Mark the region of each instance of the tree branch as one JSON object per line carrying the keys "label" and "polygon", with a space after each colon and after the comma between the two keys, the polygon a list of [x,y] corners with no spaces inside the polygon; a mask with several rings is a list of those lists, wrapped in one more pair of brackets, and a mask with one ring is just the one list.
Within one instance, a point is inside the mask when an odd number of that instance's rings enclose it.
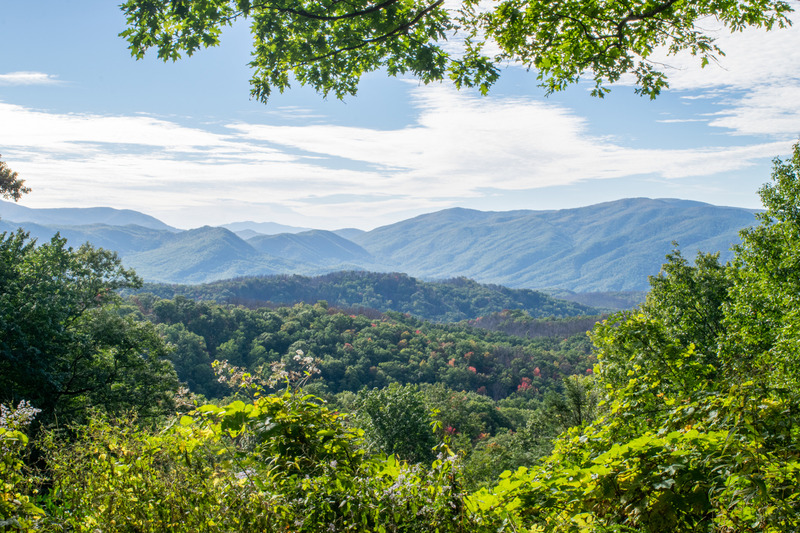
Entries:
{"label": "tree branch", "polygon": [[[287,7],[280,7],[268,2],[252,5],[251,9],[256,8],[273,10],[282,13],[287,13],[315,20],[328,21],[335,21],[355,18],[376,12],[398,2],[398,0],[384,0],[386,1],[371,6],[364,9],[334,16],[319,15],[303,9],[298,9]],[[234,20],[240,16],[246,16],[245,12],[240,11],[224,19],[226,21]],[[343,0],[335,0],[335,4]]]}
{"label": "tree branch", "polygon": [[445,0],[439,0],[418,13],[413,19],[406,23],[401,25],[389,32],[380,36],[369,39],[364,39],[358,44],[337,49],[328,53],[313,57],[299,64],[307,64],[338,55],[340,53],[355,50],[371,44],[385,40],[412,27],[424,16],[429,13],[437,7],[443,4]]}
{"label": "tree branch", "polygon": [[651,18],[665,11],[679,0],[670,0],[655,7],[649,11],[639,14],[630,14],[621,21],[618,26],[622,26],[628,24],[629,22],[633,22],[648,19],[646,18]]}

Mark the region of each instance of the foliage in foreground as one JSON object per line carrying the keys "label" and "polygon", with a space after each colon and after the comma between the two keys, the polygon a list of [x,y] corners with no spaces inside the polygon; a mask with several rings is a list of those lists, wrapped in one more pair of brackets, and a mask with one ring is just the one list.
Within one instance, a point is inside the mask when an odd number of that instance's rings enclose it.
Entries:
{"label": "foliage in foreground", "polygon": [[800,528],[800,429],[798,422],[800,359],[800,326],[797,300],[800,282],[800,145],[796,145],[790,162],[776,160],[772,183],[760,190],[767,211],[759,216],[761,225],[744,231],[732,265],[719,265],[716,256],[700,254],[693,267],[675,251],[659,276],[651,280],[652,290],[640,311],[619,315],[594,329],[593,338],[598,353],[597,378],[605,389],[604,415],[583,429],[573,430],[558,440],[555,450],[543,465],[506,475],[494,490],[481,490],[470,502],[474,508],[514,514],[515,521],[552,531],[713,531],[717,532],[794,531]]}
{"label": "foliage in foreground", "polygon": [[26,531],[34,528],[45,513],[41,508],[34,503],[32,496],[36,494],[35,479],[27,470],[23,460],[29,440],[25,432],[26,428],[40,410],[31,407],[28,402],[22,401],[15,409],[0,403],[0,528],[14,530]]}
{"label": "foliage in foreground", "polygon": [[[343,423],[344,415],[326,409],[317,399],[294,388],[247,402],[237,401],[223,407],[205,405],[161,429],[145,430],[131,419],[97,416],[79,429],[77,439],[66,441],[51,432],[43,442],[51,474],[49,494],[35,506],[24,504],[3,505],[1,521],[15,530],[80,531],[225,531],[368,531],[469,532],[494,530],[463,508],[464,493],[456,474],[456,460],[444,446],[431,465],[410,465],[391,456],[367,456],[359,444],[361,432]],[[18,489],[4,485],[3,502],[15,495],[9,491]],[[13,441],[14,435],[0,433],[3,446]]]}
{"label": "foliage in foreground", "polygon": [[[218,45],[223,29],[241,19],[249,20],[253,38],[251,95],[265,103],[274,89],[285,91],[293,80],[339,98],[356,92],[361,75],[380,69],[393,76],[411,74],[425,83],[450,79],[459,87],[478,87],[484,94],[499,77],[501,65],[511,61],[534,69],[548,94],[568,87],[589,72],[594,81],[593,95],[603,97],[609,86],[627,73],[636,79],[637,92],[654,98],[668,85],[665,70],[656,54],[662,48],[671,56],[683,51],[699,58],[703,66],[723,53],[703,21],[714,19],[734,33],[749,27],[773,28],[790,25],[791,3],[782,0],[606,1],[563,0],[557,3],[541,0],[505,0],[488,5],[475,0],[446,5],[444,0],[363,0],[344,2],[333,0],[274,1],[267,4],[245,0],[207,0],[199,3],[179,0],[126,0],[122,5],[129,26],[122,34],[137,59],[154,47],[160,60],[174,60],[206,47]],[[455,34],[460,38],[445,45]]]}
{"label": "foliage in foreground", "polygon": [[133,271],[123,268],[117,254],[85,244],[76,250],[66,246],[66,240],[56,235],[48,242],[39,245],[22,230],[0,234],[0,402],[15,404],[24,399],[44,411],[40,418],[48,423],[58,418],[64,423],[76,419],[89,405],[117,412],[136,410],[144,416],[155,417],[173,409],[171,392],[178,388],[174,370],[166,359],[167,346],[152,325],[115,312],[120,297],[115,292],[118,288],[138,286],[141,282]]}
{"label": "foliage in foreground", "polygon": [[[465,532],[502,530],[505,518],[471,512],[465,506],[469,483],[496,476],[476,471],[450,450],[447,436],[440,442],[442,424],[426,410],[425,397],[455,394],[444,387],[434,387],[424,395],[415,387],[394,385],[382,390],[363,391],[357,396],[358,416],[343,415],[298,387],[266,394],[265,386],[274,387],[279,379],[306,384],[316,370],[312,359],[299,352],[295,357],[302,370],[291,370],[279,363],[272,365],[273,374],[267,383],[229,364],[217,365],[221,378],[251,400],[202,405],[161,425],[144,424],[135,415],[115,416],[99,411],[69,430],[51,429],[38,438],[35,449],[26,448],[25,427],[37,412],[22,404],[16,410],[4,408],[0,432],[6,478],[0,512],[2,524],[18,531],[415,531]],[[472,407],[459,414],[458,409],[449,409],[444,418],[467,432],[476,421]],[[488,447],[493,466],[518,462],[508,457],[498,457],[504,435]],[[42,456],[46,469],[37,475],[23,461],[31,450]],[[473,393],[470,403],[480,399],[493,405],[491,400]],[[507,450],[514,450],[515,440],[504,443]]]}

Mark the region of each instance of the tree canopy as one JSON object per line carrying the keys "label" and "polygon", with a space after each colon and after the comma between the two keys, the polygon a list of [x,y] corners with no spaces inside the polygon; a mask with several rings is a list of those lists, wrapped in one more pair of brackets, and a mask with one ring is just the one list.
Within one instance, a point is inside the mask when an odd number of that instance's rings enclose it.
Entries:
{"label": "tree canopy", "polygon": [[703,67],[724,53],[703,23],[713,18],[733,32],[750,27],[771,28],[789,25],[790,2],[782,0],[704,0],[689,2],[676,0],[582,1],[504,0],[489,6],[477,0],[447,3],[441,0],[218,0],[127,0],[120,6],[127,17],[127,28],[122,33],[134,57],[141,58],[153,47],[165,62],[219,44],[223,28],[243,19],[249,20],[253,38],[251,96],[266,103],[273,90],[285,91],[293,79],[322,93],[340,98],[355,93],[362,74],[382,69],[392,76],[410,74],[425,83],[451,78],[457,87],[478,87],[484,94],[499,77],[502,65],[519,64],[536,70],[541,85],[550,93],[561,90],[585,76],[594,80],[593,95],[602,97],[625,73],[635,76],[637,93],[654,98],[669,85],[664,67],[652,58],[659,48],[672,55],[685,51],[698,57]]}
{"label": "tree canopy", "polygon": [[0,233],[0,402],[16,403],[25,399],[44,411],[42,419],[48,422],[57,417],[62,422],[81,416],[79,412],[90,406],[115,411],[137,410],[142,414],[159,414],[172,408],[171,393],[178,387],[174,371],[166,359],[167,347],[152,325],[134,321],[117,313],[113,305],[119,298],[114,291],[123,287],[136,286],[142,282],[133,272],[124,268],[115,253],[85,245],[76,250],[65,246],[66,240],[56,235],[48,242],[39,245],[21,229],[11,233]]}
{"label": "tree canopy", "polygon": [[11,170],[4,161],[0,160],[0,197],[7,199],[11,199],[15,201],[19,200],[23,194],[30,192],[30,188],[24,186],[24,180],[20,179],[17,172]]}
{"label": "tree canopy", "polygon": [[619,315],[592,331],[598,359],[597,384],[605,394],[599,417],[592,424],[563,435],[544,465],[530,470],[523,469],[501,481],[492,492],[483,491],[476,496],[476,505],[495,506],[504,512],[516,505],[521,509],[517,519],[546,531],[574,531],[576,524],[592,531],[794,531],[800,526],[800,430],[797,423],[798,389],[798,260],[800,254],[800,144],[789,161],[775,160],[773,182],[759,191],[767,211],[758,215],[761,224],[743,231],[732,264],[720,265],[715,255],[699,255],[693,267],[675,251],[660,275],[651,279],[652,289],[640,310]]}

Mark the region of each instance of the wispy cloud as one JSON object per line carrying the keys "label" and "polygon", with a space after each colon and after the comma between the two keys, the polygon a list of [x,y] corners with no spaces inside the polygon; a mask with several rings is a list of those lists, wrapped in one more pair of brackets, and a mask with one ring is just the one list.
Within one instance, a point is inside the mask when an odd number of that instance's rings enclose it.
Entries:
{"label": "wispy cloud", "polygon": [[800,80],[788,80],[784,83],[774,83],[752,88],[742,95],[737,97],[733,105],[715,114],[715,118],[708,124],[712,126],[729,129],[734,135],[759,135],[797,139],[800,135]]}
{"label": "wispy cloud", "polygon": [[56,77],[57,76],[39,72],[25,71],[21,71],[2,74],[0,74],[0,85],[8,86],[25,85],[54,85],[64,83]]}
{"label": "wispy cloud", "polygon": [[[718,118],[708,123],[714,127],[725,128],[731,135],[763,135],[783,139],[797,138],[800,133],[800,71],[797,67],[800,63],[800,24],[770,31],[754,28],[734,33],[720,27],[711,30],[724,54],[704,68],[700,68],[699,59],[689,54],[653,58],[670,66],[667,70],[671,91],[692,91],[696,94],[681,95],[685,100],[711,98],[724,106],[717,114]],[[632,83],[630,77],[624,82]]]}
{"label": "wispy cloud", "polygon": [[[417,124],[403,129],[381,131],[338,126],[291,127],[235,123],[228,127],[246,139],[256,139],[297,149],[370,164],[393,178],[382,185],[391,190],[393,180],[405,187],[413,184],[427,195],[445,197],[457,191],[461,194],[475,194],[480,188],[489,187],[507,190],[537,188],[592,179],[615,178],[634,175],[653,174],[668,178],[704,175],[749,166],[754,159],[766,157],[779,147],[785,149],[786,144],[769,142],[741,148],[709,147],[684,150],[632,149],[589,134],[586,121],[565,108],[530,98],[476,98],[442,86],[414,88],[419,114]],[[725,161],[720,161],[720,154],[725,154]]]}
{"label": "wispy cloud", "polygon": [[298,106],[282,106],[272,110],[268,110],[267,113],[284,119],[297,120],[320,119],[325,119],[325,116],[309,109]]}

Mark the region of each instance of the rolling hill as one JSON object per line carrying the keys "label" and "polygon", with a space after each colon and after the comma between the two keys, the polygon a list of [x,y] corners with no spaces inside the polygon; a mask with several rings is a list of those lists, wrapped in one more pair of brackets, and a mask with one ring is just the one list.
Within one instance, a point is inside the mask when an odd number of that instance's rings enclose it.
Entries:
{"label": "rolling hill", "polygon": [[173,235],[160,246],[150,250],[124,255],[124,263],[136,270],[139,275],[148,280],[167,282],[201,283],[210,279],[221,279],[247,275],[282,272],[293,267],[291,262],[262,254],[231,231],[224,228],[205,226]]}
{"label": "rolling hill", "polygon": [[376,273],[351,271],[334,273],[313,277],[294,275],[264,276],[232,279],[197,285],[146,284],[139,292],[147,292],[166,299],[182,296],[192,299],[240,304],[255,307],[266,305],[292,305],[296,303],[315,303],[323,299],[335,307],[408,313],[423,319],[440,322],[453,322],[472,319],[509,309],[521,310],[536,318],[551,317],[565,317],[599,314],[598,309],[573,302],[556,299],[542,292],[526,289],[512,289],[496,285],[480,284],[472,280],[460,278],[437,282],[425,282],[401,273]]}
{"label": "rolling hill", "polygon": [[330,231],[317,230],[293,234],[261,235],[248,238],[247,242],[257,250],[269,255],[301,263],[322,265],[333,264],[340,266],[347,263],[351,263],[355,266],[369,264],[374,261],[370,254],[357,244]]}

